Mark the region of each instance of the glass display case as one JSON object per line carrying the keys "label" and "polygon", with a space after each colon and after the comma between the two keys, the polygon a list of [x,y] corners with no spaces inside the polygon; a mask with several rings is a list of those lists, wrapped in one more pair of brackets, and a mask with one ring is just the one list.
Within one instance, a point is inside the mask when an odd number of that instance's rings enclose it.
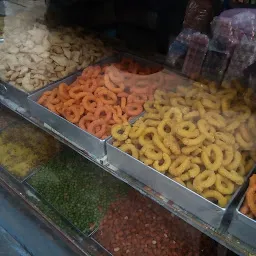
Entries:
{"label": "glass display case", "polygon": [[[219,79],[223,80],[228,63],[237,61],[225,52],[225,68],[220,71],[215,67],[223,64],[207,36],[187,30],[177,39],[172,49],[183,44],[189,36],[186,46],[187,52],[178,62],[184,69],[177,70],[169,65],[178,55],[170,53],[165,63],[165,57],[152,52],[142,54],[130,51],[121,40],[107,37],[102,33],[64,23],[57,25],[44,1],[4,2],[4,11],[0,31],[0,124],[0,193],[8,193],[30,214],[35,216],[34,220],[77,255],[191,255],[256,255],[255,237],[256,233],[255,212],[255,129],[256,123],[255,114],[254,91],[247,86],[245,79],[226,80],[218,85]],[[214,70],[216,77],[210,80],[200,75]]]}

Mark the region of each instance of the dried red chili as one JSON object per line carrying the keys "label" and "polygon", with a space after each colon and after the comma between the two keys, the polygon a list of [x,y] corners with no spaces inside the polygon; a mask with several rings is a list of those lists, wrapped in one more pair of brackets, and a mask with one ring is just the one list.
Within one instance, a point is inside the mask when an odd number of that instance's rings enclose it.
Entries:
{"label": "dried red chili", "polygon": [[115,255],[166,256],[184,256],[217,255],[215,242],[195,229],[160,206],[149,199],[144,197],[133,191],[127,198],[114,202],[110,207],[107,214],[103,220],[98,231],[95,235],[95,239],[101,243],[105,248]]}

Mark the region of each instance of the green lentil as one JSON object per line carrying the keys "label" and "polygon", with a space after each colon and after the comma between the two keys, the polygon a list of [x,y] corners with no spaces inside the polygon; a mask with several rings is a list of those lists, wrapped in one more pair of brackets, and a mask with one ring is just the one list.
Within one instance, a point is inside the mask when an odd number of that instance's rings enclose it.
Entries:
{"label": "green lentil", "polygon": [[128,191],[129,187],[95,165],[74,152],[67,149],[51,160],[45,165],[41,166],[36,174],[29,179],[29,184],[62,214],[66,218],[82,232],[88,234],[96,228],[100,221],[104,216],[111,202],[125,195]]}

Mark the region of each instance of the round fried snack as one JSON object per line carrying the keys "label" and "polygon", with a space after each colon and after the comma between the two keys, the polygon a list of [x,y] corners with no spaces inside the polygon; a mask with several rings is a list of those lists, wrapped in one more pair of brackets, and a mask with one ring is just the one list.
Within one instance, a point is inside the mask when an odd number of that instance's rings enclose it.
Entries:
{"label": "round fried snack", "polygon": [[205,190],[202,194],[203,197],[211,199],[212,198],[217,200],[218,201],[218,205],[221,207],[225,207],[226,206],[228,201],[226,197],[225,197],[219,192],[215,190],[212,190],[208,189],[210,190]]}
{"label": "round fried snack", "polygon": [[216,176],[214,171],[210,170],[207,170],[197,175],[193,181],[193,186],[195,189],[197,191],[201,193],[204,189],[209,188],[214,184],[216,180]]}
{"label": "round fried snack", "polygon": [[120,147],[120,149],[128,154],[132,155],[134,158],[138,159],[139,157],[139,153],[136,147],[132,144],[122,144]]}
{"label": "round fried snack", "polygon": [[127,139],[129,135],[130,129],[131,131],[131,126],[129,124],[123,125],[125,124],[117,124],[112,127],[111,132],[113,138],[119,141],[123,141]]}
{"label": "round fried snack", "polygon": [[234,183],[225,177],[221,176],[220,174],[216,174],[216,179],[215,186],[218,191],[222,194],[225,195],[229,195],[233,194],[234,190]]}

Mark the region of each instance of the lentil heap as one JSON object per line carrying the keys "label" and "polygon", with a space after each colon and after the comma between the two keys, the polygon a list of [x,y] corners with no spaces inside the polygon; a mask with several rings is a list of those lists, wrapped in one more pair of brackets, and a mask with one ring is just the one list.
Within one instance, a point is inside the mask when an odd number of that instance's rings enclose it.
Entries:
{"label": "lentil heap", "polygon": [[95,165],[86,160],[76,153],[70,150],[66,150],[54,158],[45,165],[40,167],[37,172],[28,182],[51,204],[65,217],[82,232],[89,233],[94,230],[106,212],[110,203],[116,199],[125,195],[128,188],[123,182],[121,182]]}
{"label": "lentil heap", "polygon": [[110,207],[107,214],[101,223],[99,230],[95,235],[95,239],[114,255],[141,256],[196,256],[203,255],[212,256],[217,255],[215,242],[183,221],[179,219],[163,208],[149,199],[144,197],[133,190],[127,198],[114,202]]}
{"label": "lentil heap", "polygon": [[0,135],[0,164],[8,171],[18,178],[23,178],[27,176],[31,171],[39,165],[46,162],[60,150],[60,144],[52,137],[48,135],[32,125],[27,123],[21,123],[21,122],[4,129]]}

